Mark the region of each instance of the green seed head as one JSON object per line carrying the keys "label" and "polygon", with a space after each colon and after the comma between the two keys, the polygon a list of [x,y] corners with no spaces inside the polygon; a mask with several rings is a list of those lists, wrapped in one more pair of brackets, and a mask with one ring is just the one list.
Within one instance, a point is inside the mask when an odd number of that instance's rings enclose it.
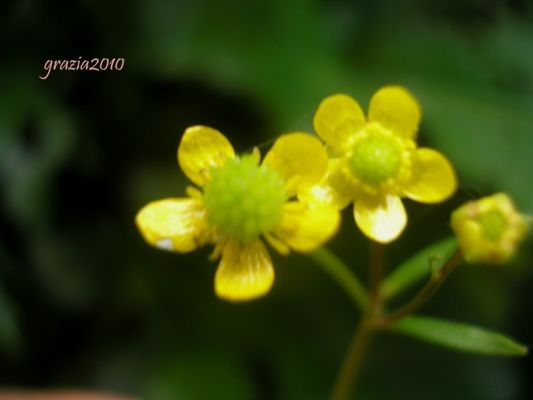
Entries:
{"label": "green seed head", "polygon": [[204,201],[209,222],[222,234],[235,238],[245,243],[257,239],[260,235],[273,229],[281,220],[283,212],[283,205],[286,200],[286,196],[283,179],[277,172],[264,165],[259,166],[253,156],[249,155],[229,160],[221,167],[211,171],[211,180],[204,189]]}
{"label": "green seed head", "polygon": [[402,160],[402,150],[401,146],[394,138],[382,135],[372,135],[362,139],[355,144],[351,158],[351,168],[356,177],[365,183],[373,186],[377,186],[391,178],[396,176],[400,168]]}
{"label": "green seed head", "polygon": [[483,234],[487,239],[494,241],[498,241],[501,237],[504,232],[507,225],[506,220],[504,216],[499,210],[490,210],[478,216],[477,219],[478,222],[481,227]]}

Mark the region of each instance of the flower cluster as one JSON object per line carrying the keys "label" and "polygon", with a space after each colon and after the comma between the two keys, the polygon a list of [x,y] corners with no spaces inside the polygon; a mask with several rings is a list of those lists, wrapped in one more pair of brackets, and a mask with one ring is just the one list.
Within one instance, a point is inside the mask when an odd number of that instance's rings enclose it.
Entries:
{"label": "flower cluster", "polygon": [[[309,252],[322,245],[336,233],[340,220],[340,211],[353,202],[353,213],[356,224],[367,237],[377,242],[387,243],[397,239],[407,225],[407,218],[402,197],[424,203],[437,203],[446,200],[457,190],[456,174],[446,157],[433,149],[417,146],[416,138],[421,116],[419,104],[411,93],[399,86],[386,86],[377,91],[371,98],[367,118],[357,102],[347,95],[339,94],[328,97],[321,102],[314,117],[314,127],[319,138],[306,133],[296,132],[280,136],[262,160],[258,148],[250,154],[237,155],[230,143],[221,132],[205,126],[193,126],[185,131],[178,148],[178,162],[184,173],[194,185],[187,188],[188,197],[163,199],[149,203],[137,213],[136,223],[144,239],[151,245],[164,250],[185,253],[207,244],[215,245],[210,259],[221,259],[215,275],[215,292],[221,298],[232,301],[242,301],[260,297],[269,291],[274,281],[274,270],[265,242],[284,256],[291,250]],[[505,195],[498,196],[466,205],[453,213],[452,226],[458,236],[465,258],[470,261],[504,261],[510,259],[526,227]]]}

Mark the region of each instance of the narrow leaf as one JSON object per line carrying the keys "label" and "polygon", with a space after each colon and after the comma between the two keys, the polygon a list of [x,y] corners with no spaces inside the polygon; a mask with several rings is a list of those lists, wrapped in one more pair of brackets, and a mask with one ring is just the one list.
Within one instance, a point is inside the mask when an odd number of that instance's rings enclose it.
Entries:
{"label": "narrow leaf", "polygon": [[501,356],[523,356],[527,354],[528,348],[499,333],[487,330],[471,325],[445,320],[433,318],[417,316],[408,316],[394,323],[390,328],[392,331],[414,337],[421,340],[437,345],[447,347],[458,351],[488,355]]}
{"label": "narrow leaf", "polygon": [[432,244],[423,249],[394,269],[384,280],[381,287],[381,293],[385,299],[389,299],[400,293],[425,277],[429,277],[433,270],[439,270],[453,254],[457,247],[457,242],[454,236],[447,238]]}

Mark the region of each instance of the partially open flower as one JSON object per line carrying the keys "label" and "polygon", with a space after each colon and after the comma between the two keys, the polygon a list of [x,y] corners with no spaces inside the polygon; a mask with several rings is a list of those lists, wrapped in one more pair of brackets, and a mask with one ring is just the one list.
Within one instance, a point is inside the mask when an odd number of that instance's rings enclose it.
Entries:
{"label": "partially open flower", "polygon": [[525,219],[516,209],[511,199],[503,192],[474,201],[468,202],[454,211],[451,217],[451,225],[458,238],[461,250],[467,262],[479,262],[499,264],[509,261],[515,254],[518,246],[526,234],[527,226]]}
{"label": "partially open flower", "polygon": [[317,133],[326,143],[330,151],[328,172],[323,181],[301,194],[300,198],[334,205],[341,209],[353,202],[355,222],[365,235],[374,240],[383,243],[391,242],[401,234],[407,223],[407,216],[401,199],[405,197],[424,203],[436,203],[446,200],[455,192],[457,185],[453,167],[444,155],[430,148],[417,148],[416,137],[421,117],[421,111],[418,103],[411,93],[399,86],[386,86],[377,91],[371,99],[367,119],[358,103],[347,95],[339,94],[328,97],[322,101],[314,117],[314,126]]}
{"label": "partially open flower", "polygon": [[191,187],[186,191],[189,197],[165,199],[151,202],[139,211],[136,218],[137,227],[148,243],[161,249],[183,253],[189,252],[205,244],[212,243],[216,245],[211,258],[222,257],[215,278],[215,293],[226,300],[239,301],[249,300],[266,294],[274,282],[274,272],[271,259],[262,239],[264,239],[282,254],[286,254],[292,249],[303,252],[310,251],[321,245],[336,232],[340,219],[338,211],[332,207],[309,205],[294,198],[300,190],[319,181],[327,170],[327,155],[318,139],[303,133],[292,133],[280,136],[260,165],[260,155],[257,149],[250,155],[236,156],[233,148],[225,136],[215,129],[203,126],[197,126],[186,129],[178,148],[178,162],[186,176],[204,191]]}

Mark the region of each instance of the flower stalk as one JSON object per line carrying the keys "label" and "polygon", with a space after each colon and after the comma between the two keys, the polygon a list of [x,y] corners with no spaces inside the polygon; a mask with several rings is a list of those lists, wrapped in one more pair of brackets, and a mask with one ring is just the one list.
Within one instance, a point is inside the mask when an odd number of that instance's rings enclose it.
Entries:
{"label": "flower stalk", "polygon": [[343,400],[348,399],[352,389],[355,385],[361,367],[373,333],[373,324],[371,318],[363,317],[356,329],[355,333],[346,356],[331,395],[331,400]]}
{"label": "flower stalk", "polygon": [[385,327],[398,320],[419,310],[436,292],[444,282],[450,273],[462,262],[463,258],[461,251],[458,248],[443,266],[443,267],[433,273],[429,282],[406,304],[395,311],[382,318],[379,322],[379,327]]}
{"label": "flower stalk", "polygon": [[364,314],[356,330],[331,395],[331,400],[343,400],[348,399],[352,389],[355,385],[366,353],[376,328],[379,326],[378,321],[380,320],[382,311],[382,301],[380,293],[381,280],[383,275],[384,246],[378,242],[370,241],[371,246],[370,255],[370,268],[369,285],[370,289],[368,305],[364,311]]}
{"label": "flower stalk", "polygon": [[370,270],[370,303],[371,307],[370,312],[371,316],[376,316],[380,314],[381,310],[381,303],[382,301],[380,293],[381,282],[383,274],[383,268],[384,246],[380,243],[371,241]]}
{"label": "flower stalk", "polygon": [[[358,325],[333,389],[331,395],[331,400],[345,400],[349,398],[350,394],[355,387],[367,350],[375,332],[386,329],[394,322],[417,311],[434,295],[449,275],[462,262],[463,258],[461,251],[457,249],[441,268],[433,272],[431,279],[406,305],[391,313],[383,315],[383,300],[380,293],[380,289],[384,266],[384,246],[379,243],[371,241],[369,289],[369,295],[367,305],[363,310],[364,313]],[[350,271],[336,256],[330,254],[331,257],[345,267],[344,271],[353,276]]]}

